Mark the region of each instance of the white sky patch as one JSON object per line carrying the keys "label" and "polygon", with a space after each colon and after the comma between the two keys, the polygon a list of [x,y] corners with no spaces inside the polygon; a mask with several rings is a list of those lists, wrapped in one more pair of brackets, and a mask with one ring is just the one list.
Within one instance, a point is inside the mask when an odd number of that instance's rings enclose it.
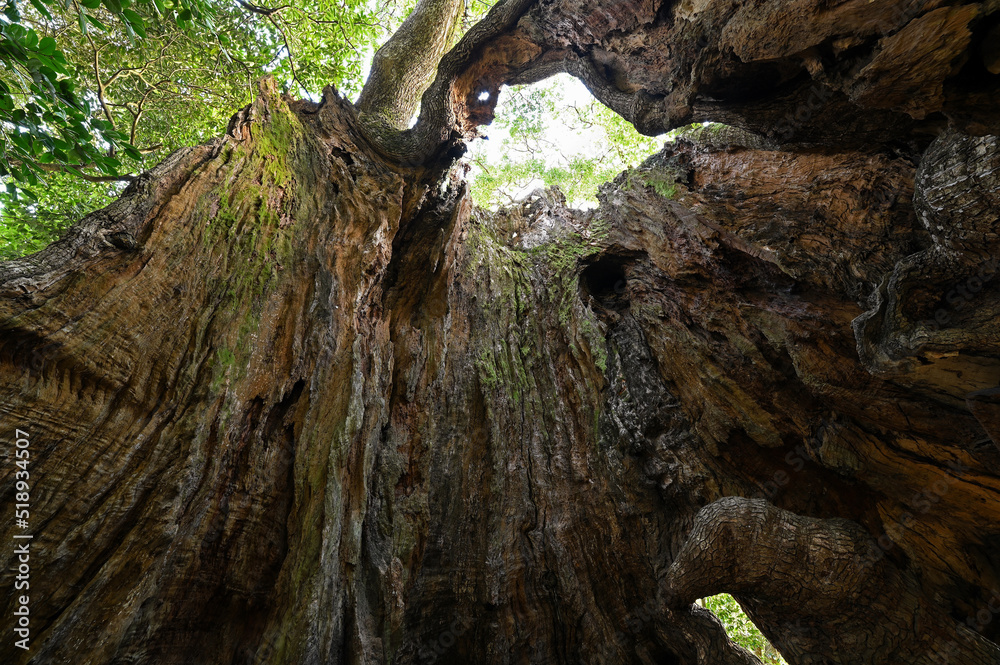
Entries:
{"label": "white sky patch", "polygon": [[[545,138],[547,142],[565,149],[547,154],[547,162],[551,159],[553,164],[564,164],[568,162],[566,155],[581,152],[593,152],[596,141],[600,138],[598,131],[582,132],[574,129],[561,122],[553,122],[550,118],[545,127]],[[473,141],[470,147],[469,156],[483,155],[488,163],[498,163],[507,151],[504,145],[505,141],[510,139],[510,132],[498,122],[482,129],[488,140]],[[587,105],[594,99],[588,89],[576,78],[567,74],[559,74],[543,83],[553,84],[560,98],[560,106]],[[501,89],[495,112],[497,119],[510,112],[504,104],[510,99],[511,91],[505,87]]]}
{"label": "white sky patch", "polygon": [[[620,155],[612,153],[610,139],[602,125],[583,120],[587,115],[586,109],[595,103],[595,99],[583,83],[568,74],[560,74],[537,84],[541,88],[546,88],[553,107],[544,109],[541,114],[542,131],[528,141],[512,137],[507,126],[512,118],[524,110],[524,98],[535,86],[522,89],[520,110],[511,88],[502,88],[495,112],[496,119],[492,125],[479,129],[484,138],[472,141],[466,157],[471,166],[470,178],[472,182],[487,169],[507,163],[541,159],[547,169],[561,168],[569,170],[571,162],[583,159],[610,165],[621,160]],[[503,199],[520,200],[546,183],[536,177],[513,189],[503,191]],[[570,206],[586,209],[595,207],[595,202],[586,198],[567,201]],[[633,164],[621,164],[622,169]]]}

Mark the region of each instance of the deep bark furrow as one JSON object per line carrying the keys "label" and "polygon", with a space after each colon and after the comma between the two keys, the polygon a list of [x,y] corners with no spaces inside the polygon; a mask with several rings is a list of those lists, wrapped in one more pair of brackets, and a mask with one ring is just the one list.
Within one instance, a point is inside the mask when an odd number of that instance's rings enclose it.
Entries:
{"label": "deep bark furrow", "polygon": [[[706,593],[732,592],[792,665],[1000,663],[998,494],[997,213],[997,84],[986,36],[996,31],[996,3],[786,2],[516,2],[499,3],[442,61],[414,129],[380,134],[329,88],[320,104],[282,100],[271,83],[233,119],[224,138],[175,154],[49,249],[0,267],[0,413],[8,426],[31,431],[32,652],[0,642],[0,661],[39,663],[663,663],[754,665],[758,658],[733,644],[713,615],[690,603]],[[501,85],[568,70],[641,130],[654,133],[697,119],[723,119],[740,127],[695,130],[603,188],[596,211],[571,210],[554,190],[494,213],[474,209],[454,158],[477,125],[490,121]],[[0,493],[15,495],[14,447],[0,455]],[[16,559],[7,547],[0,596],[12,608]]]}

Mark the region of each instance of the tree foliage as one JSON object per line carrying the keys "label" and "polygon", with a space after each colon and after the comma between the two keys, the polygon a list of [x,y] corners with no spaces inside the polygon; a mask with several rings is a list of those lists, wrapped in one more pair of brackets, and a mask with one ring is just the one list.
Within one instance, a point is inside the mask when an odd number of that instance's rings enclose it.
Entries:
{"label": "tree foliage", "polygon": [[258,78],[274,75],[291,94],[317,98],[324,86],[331,83],[350,96],[360,90],[363,71],[376,46],[402,21],[414,2],[381,4],[358,0],[299,0],[270,7],[250,2],[230,3],[211,0],[62,0],[9,0],[0,23],[0,56],[5,66],[0,76],[0,176],[6,188],[0,194],[0,260],[41,249],[77,218],[110,202],[132,176],[181,146],[197,144],[222,133],[231,114],[251,101]]}
{"label": "tree foliage", "polygon": [[[114,177],[123,164],[116,156],[119,152],[132,159],[140,159],[141,155],[116,126],[111,114],[95,115],[93,100],[102,101],[103,91],[80,85],[80,73],[84,66],[67,34],[75,33],[79,42],[85,39],[92,44],[94,32],[113,35],[121,48],[147,36],[146,27],[152,11],[158,16],[167,15],[176,29],[184,29],[196,15],[204,16],[200,0],[173,2],[168,8],[162,0],[132,6],[130,0],[70,0],[65,3],[54,0],[30,0],[30,5],[6,0],[0,20],[0,60],[4,65],[0,78],[0,175],[8,180],[6,190],[13,198],[19,190],[31,197],[30,187],[38,186],[40,174],[47,171],[63,171],[79,174],[91,167]],[[96,49],[93,56],[95,70],[99,68]],[[148,14],[145,18],[136,9]]]}
{"label": "tree foliage", "polygon": [[[415,7],[416,0],[378,4],[365,0],[296,0],[277,2],[199,0],[19,0],[6,0],[0,54],[6,66],[0,78],[0,177],[6,188],[0,192],[0,260],[43,249],[75,220],[113,200],[133,176],[181,146],[198,144],[222,132],[233,112],[251,102],[257,79],[273,75],[291,95],[317,97],[327,83],[353,99],[359,92],[373,53]],[[567,76],[545,84],[505,90],[493,134],[501,152],[474,145],[473,197],[479,206],[495,206],[512,200],[526,187],[559,185],[573,204],[594,203],[598,186],[659,148],[661,141],[639,135],[630,124],[605,107],[569,86],[583,87]],[[468,29],[493,6],[491,0],[472,0],[466,3],[460,33]]]}
{"label": "tree foliage", "polygon": [[471,158],[475,168],[472,191],[475,202],[484,207],[494,207],[511,201],[535,187],[558,186],[573,205],[595,204],[598,186],[612,179],[621,171],[637,164],[661,147],[664,139],[640,135],[628,122],[589,96],[577,82],[566,74],[532,86],[517,86],[503,91],[494,127],[487,135],[498,137],[499,148],[494,148],[485,142],[473,146]]}
{"label": "tree foliage", "polygon": [[777,651],[743,611],[736,599],[727,594],[720,594],[699,600],[702,606],[712,611],[725,627],[730,639],[754,654],[766,665],[786,665],[785,661]]}

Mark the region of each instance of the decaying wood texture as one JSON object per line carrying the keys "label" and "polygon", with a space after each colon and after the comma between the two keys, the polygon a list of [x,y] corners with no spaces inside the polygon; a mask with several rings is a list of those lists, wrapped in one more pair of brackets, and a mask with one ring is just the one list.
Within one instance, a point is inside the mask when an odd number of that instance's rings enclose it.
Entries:
{"label": "decaying wood texture", "polygon": [[[216,141],[176,153],[132,184],[118,202],[81,220],[67,237],[37,255],[0,265],[0,412],[5,430],[28,431],[31,443],[31,647],[15,648],[6,611],[1,662],[46,664],[595,663],[756,664],[694,599],[732,592],[792,665],[1000,663],[1000,425],[997,274],[1000,100],[993,42],[1000,16],[996,3],[755,1],[502,2],[443,59],[413,129],[372,129],[331,89],[320,104],[283,99],[269,82]],[[499,86],[568,70],[643,131],[656,132],[698,119],[732,124],[694,131],[604,187],[596,211],[571,210],[553,190],[495,214],[473,209],[457,158],[475,127],[491,119]],[[14,496],[14,448],[5,437],[0,469],[1,495]],[[16,555],[5,545],[0,596],[13,609]],[[4,543],[23,530],[4,520]]]}

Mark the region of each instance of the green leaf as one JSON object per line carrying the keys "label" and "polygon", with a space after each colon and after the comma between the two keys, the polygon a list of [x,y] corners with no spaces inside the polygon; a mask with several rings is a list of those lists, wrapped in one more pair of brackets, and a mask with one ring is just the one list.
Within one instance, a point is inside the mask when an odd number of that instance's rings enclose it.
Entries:
{"label": "green leaf", "polygon": [[125,19],[135,32],[142,38],[147,38],[147,34],[145,29],[145,25],[142,18],[134,11],[130,9],[123,9],[122,13]]}
{"label": "green leaf", "polygon": [[99,29],[104,32],[108,32],[109,28],[102,22],[93,16],[87,15],[87,21]]}
{"label": "green leaf", "polygon": [[26,162],[22,171],[24,181],[31,185],[38,185],[38,179],[36,175],[34,170],[30,168],[35,166],[33,162]]}
{"label": "green leaf", "polygon": [[123,20],[123,24],[125,28],[128,41],[130,45],[134,45],[136,36],[135,32],[132,27],[128,22]]}
{"label": "green leaf", "polygon": [[40,62],[38,69],[39,75],[47,82],[51,85],[55,83],[58,78],[54,69],[46,64]]}
{"label": "green leaf", "polygon": [[24,41],[28,31],[21,25],[13,22],[12,24],[4,25],[2,29],[2,33],[12,40],[19,43]]}
{"label": "green leaf", "polygon": [[10,140],[19,148],[26,153],[30,151],[30,140],[28,136],[19,132],[9,135]]}
{"label": "green leaf", "polygon": [[52,14],[48,10],[43,3],[38,0],[30,0],[32,5],[41,15],[50,20],[54,20]]}
{"label": "green leaf", "polygon": [[45,37],[39,42],[38,51],[42,54],[50,56],[54,54],[56,50],[56,43],[54,39],[50,37]]}

